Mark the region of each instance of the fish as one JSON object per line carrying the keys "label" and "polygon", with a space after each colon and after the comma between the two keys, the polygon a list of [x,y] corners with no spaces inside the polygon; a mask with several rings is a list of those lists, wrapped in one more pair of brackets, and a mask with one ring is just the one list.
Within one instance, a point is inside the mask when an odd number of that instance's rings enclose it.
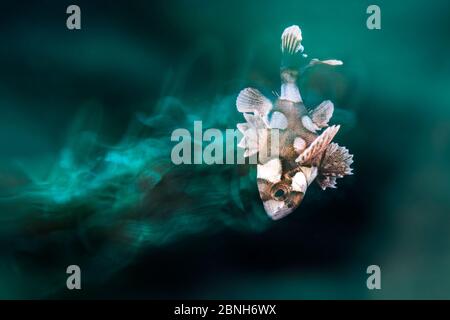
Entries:
{"label": "fish", "polygon": [[[274,103],[256,88],[244,88],[238,95],[236,101],[237,111],[243,114],[246,122],[237,124],[237,129],[244,135],[237,146],[244,149],[244,157],[257,157],[257,187],[266,213],[272,220],[278,220],[288,215],[299,207],[309,186],[316,181],[322,190],[336,187],[337,179],[354,173],[351,167],[354,158],[347,148],[332,141],[340,129],[340,125],[329,125],[334,111],[334,104],[329,100],[324,101],[314,108],[307,108],[302,99],[297,82],[304,71],[317,65],[339,66],[344,63],[340,60],[320,60],[316,58],[309,60],[302,44],[302,32],[297,24],[285,29],[281,36],[281,49],[282,59],[280,71],[281,91]],[[268,149],[273,147],[276,141],[276,152],[267,153]]]}

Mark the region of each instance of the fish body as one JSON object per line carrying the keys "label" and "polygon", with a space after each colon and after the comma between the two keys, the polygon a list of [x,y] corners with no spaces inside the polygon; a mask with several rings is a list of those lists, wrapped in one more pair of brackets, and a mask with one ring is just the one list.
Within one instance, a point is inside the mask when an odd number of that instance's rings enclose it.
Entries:
{"label": "fish body", "polygon": [[[331,101],[325,101],[315,108],[308,111],[303,102],[296,82],[300,72],[300,63],[306,56],[303,52],[301,29],[297,26],[292,26],[284,30],[281,39],[281,47],[283,58],[280,75],[282,84],[279,98],[273,103],[256,89],[248,88],[241,91],[237,98],[236,104],[238,111],[242,112],[247,122],[238,124],[238,129],[244,134],[239,146],[245,149],[244,156],[258,155],[257,176],[257,182],[259,191],[266,213],[274,220],[280,219],[295,210],[300,204],[309,186],[315,179],[322,189],[334,188],[336,184],[336,179],[353,173],[350,167],[353,161],[353,157],[346,148],[331,142],[339,129],[338,125],[329,126],[328,123],[332,116],[335,107]],[[338,60],[331,60],[321,61],[313,58],[304,69],[318,64],[337,65],[343,64]],[[277,134],[277,153],[267,155],[267,151],[275,141],[273,134],[275,130]]]}

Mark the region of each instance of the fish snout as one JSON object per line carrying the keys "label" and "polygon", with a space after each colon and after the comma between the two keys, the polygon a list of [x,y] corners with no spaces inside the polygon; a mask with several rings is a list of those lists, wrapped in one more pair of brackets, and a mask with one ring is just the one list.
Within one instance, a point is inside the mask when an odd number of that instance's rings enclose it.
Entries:
{"label": "fish snout", "polygon": [[271,198],[263,202],[264,208],[267,214],[271,219],[276,220],[280,219],[286,216],[295,210],[300,204],[305,193],[294,191],[285,184],[281,183],[279,184],[275,184],[271,189]]}

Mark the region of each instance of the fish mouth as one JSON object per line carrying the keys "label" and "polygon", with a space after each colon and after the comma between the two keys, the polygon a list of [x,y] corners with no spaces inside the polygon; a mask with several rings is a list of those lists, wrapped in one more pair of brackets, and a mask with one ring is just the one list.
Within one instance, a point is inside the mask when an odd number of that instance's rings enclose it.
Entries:
{"label": "fish mouth", "polygon": [[278,220],[288,215],[298,208],[304,197],[304,192],[299,192],[291,191],[283,197],[276,197],[274,196],[271,198],[263,200],[264,209],[269,217],[273,220]]}
{"label": "fish mouth", "polygon": [[278,220],[286,216],[296,209],[296,207],[288,207],[285,202],[286,201],[271,200],[270,200],[263,202],[264,208],[268,216],[273,220]]}

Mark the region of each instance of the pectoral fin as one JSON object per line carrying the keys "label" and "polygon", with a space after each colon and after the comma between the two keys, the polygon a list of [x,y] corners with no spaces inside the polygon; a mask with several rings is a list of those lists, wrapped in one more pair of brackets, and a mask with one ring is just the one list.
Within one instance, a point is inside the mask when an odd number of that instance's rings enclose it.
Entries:
{"label": "pectoral fin", "polygon": [[334,108],[334,106],[332,102],[328,100],[326,100],[321,103],[321,104],[311,111],[310,110],[310,115],[311,119],[316,126],[320,128],[328,127],[328,123],[331,118],[333,114]]}
{"label": "pectoral fin", "polygon": [[353,174],[351,166],[353,162],[353,155],[350,154],[347,148],[339,146],[337,143],[331,143],[327,148],[324,155],[320,165],[319,170],[320,174],[317,180],[322,189],[331,188],[336,188],[336,179],[341,178],[346,175],[351,175]]}

